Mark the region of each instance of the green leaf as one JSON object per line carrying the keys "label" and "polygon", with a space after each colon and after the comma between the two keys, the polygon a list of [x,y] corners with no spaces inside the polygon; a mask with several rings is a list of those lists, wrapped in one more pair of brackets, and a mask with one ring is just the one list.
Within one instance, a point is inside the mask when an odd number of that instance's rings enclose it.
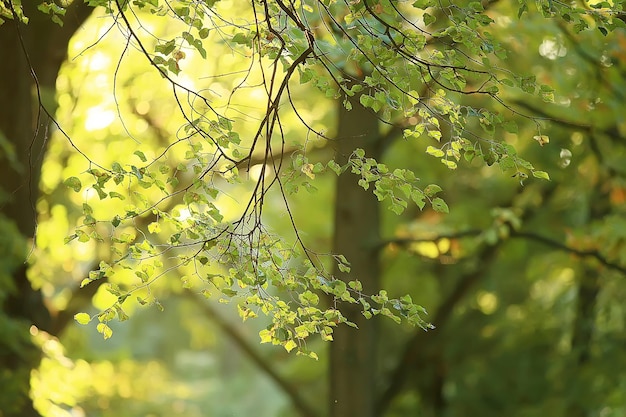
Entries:
{"label": "green leaf", "polygon": [[362,285],[360,281],[356,280],[348,282],[348,285],[350,288],[356,291],[362,291]]}
{"label": "green leaf", "polygon": [[442,188],[439,186],[435,184],[429,184],[424,190],[424,194],[429,197],[433,197],[436,194],[442,191]]}
{"label": "green leaf", "polygon": [[424,13],[423,16],[424,23],[427,27],[428,26],[435,22],[437,19],[436,17],[428,13]]}
{"label": "green leaf", "polygon": [[[405,209],[405,206],[404,206],[398,202],[392,200],[392,205],[391,203],[390,209],[397,215],[399,215],[403,213]],[[402,201],[405,205],[406,205],[406,202]]]}
{"label": "green leaf", "polygon": [[428,131],[428,136],[438,141],[440,141],[442,134],[439,130],[432,130],[432,129]]}
{"label": "green leaf", "polygon": [[369,107],[370,108],[372,107],[375,101],[375,99],[371,96],[364,94],[362,94],[359,98],[360,103],[365,107]]}
{"label": "green leaf", "polygon": [[532,171],[533,176],[537,178],[548,180],[550,180],[549,175],[547,172],[543,171]]}
{"label": "green leaf", "polygon": [[300,69],[300,76],[299,80],[301,84],[305,84],[313,79],[315,75],[315,71],[310,68]]}
{"label": "green leaf", "polygon": [[267,329],[264,329],[259,332],[260,340],[261,338],[261,343],[268,343],[272,341],[273,336],[273,332]]}
{"label": "green leaf", "polygon": [[330,160],[327,165],[327,167],[333,171],[336,175],[340,175],[342,171],[342,169],[340,165],[336,162],[334,160]]}
{"label": "green leaf", "polygon": [[438,197],[433,199],[431,204],[433,209],[434,210],[438,212],[445,213],[449,213],[449,209],[447,203],[442,199]]}
{"label": "green leaf", "polygon": [[236,33],[231,39],[232,42],[238,44],[245,45],[249,45],[250,43],[250,39],[245,34],[241,33]]}
{"label": "green leaf", "polygon": [[208,37],[209,33],[209,29],[207,28],[203,28],[198,32],[198,36],[202,39],[204,39]]}
{"label": "green leaf", "polygon": [[147,160],[143,152],[139,150],[136,150],[136,151],[132,153],[137,156],[143,162],[147,162]]}
{"label": "green leaf", "polygon": [[508,170],[515,168],[515,163],[514,159],[507,155],[508,156],[504,156],[499,160],[499,164],[501,168],[501,169],[505,171]]}
{"label": "green leaf", "polygon": [[89,314],[85,313],[78,313],[74,315],[74,320],[79,323],[79,324],[84,325],[88,324],[91,320],[91,316]]}
{"label": "green leaf", "polygon": [[175,40],[170,40],[164,44],[160,44],[155,46],[155,51],[164,55],[168,55],[173,52],[176,47],[176,43]]}
{"label": "green leaf", "polygon": [[457,164],[455,161],[446,159],[442,159],[439,161],[450,169],[452,169],[452,170],[457,168]]}
{"label": "green leaf", "polygon": [[287,352],[291,352],[293,349],[297,347],[297,345],[295,341],[291,339],[287,341],[286,341],[284,345],[283,346]]}
{"label": "green leaf", "polygon": [[64,185],[65,185],[70,188],[74,190],[72,191],[78,192],[81,190],[82,186],[80,179],[74,176],[68,178],[64,181]]}

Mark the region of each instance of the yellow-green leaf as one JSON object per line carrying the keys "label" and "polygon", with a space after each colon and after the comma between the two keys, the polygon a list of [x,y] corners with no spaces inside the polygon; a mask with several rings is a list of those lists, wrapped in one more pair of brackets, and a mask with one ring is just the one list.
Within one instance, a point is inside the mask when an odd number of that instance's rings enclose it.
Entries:
{"label": "yellow-green leaf", "polygon": [[99,323],[97,326],[97,331],[102,334],[105,340],[111,337],[112,335],[112,330],[107,324],[103,323]]}
{"label": "yellow-green leaf", "polygon": [[259,332],[260,340],[261,338],[261,343],[267,343],[271,342],[272,338],[273,332],[267,329],[264,329]]}
{"label": "yellow-green leaf", "polygon": [[85,313],[78,313],[74,315],[74,320],[79,323],[79,324],[84,325],[88,324],[91,320],[91,316],[89,314]]}
{"label": "yellow-green leaf", "polygon": [[549,175],[547,172],[543,171],[533,171],[532,173],[534,177],[543,179],[548,180],[550,180]]}
{"label": "yellow-green leaf", "polygon": [[545,135],[535,135],[537,136],[533,136],[533,139],[537,141],[540,145],[540,146],[544,146],[544,145],[549,143],[549,136]]}
{"label": "yellow-green leaf", "polygon": [[436,148],[433,146],[428,146],[426,150],[426,153],[436,157],[442,157],[445,155],[443,151],[440,149]]}
{"label": "yellow-green leaf", "polygon": [[289,352],[298,346],[297,345],[294,340],[289,340],[283,345],[287,352]]}

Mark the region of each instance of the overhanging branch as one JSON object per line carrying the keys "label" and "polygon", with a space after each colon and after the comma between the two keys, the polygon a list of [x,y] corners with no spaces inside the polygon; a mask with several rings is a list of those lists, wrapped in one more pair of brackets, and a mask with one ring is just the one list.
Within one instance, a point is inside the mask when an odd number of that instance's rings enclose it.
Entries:
{"label": "overhanging branch", "polygon": [[295,409],[301,417],[318,417],[316,412],[301,396],[291,383],[280,375],[269,363],[265,357],[264,359],[241,334],[212,308],[208,302],[190,291],[184,291],[185,298],[190,300],[193,304],[203,312],[206,317],[217,325],[221,331],[229,337],[241,351],[289,397]]}
{"label": "overhanging branch", "polygon": [[580,257],[593,258],[609,269],[619,272],[626,275],[626,267],[610,261],[596,250],[580,250],[572,247],[550,238],[531,232],[522,232],[512,231],[510,237],[513,238],[517,238],[533,240],[561,251],[567,252]]}
{"label": "overhanging branch", "polygon": [[[535,241],[558,250],[577,256],[584,258],[592,258],[596,260],[601,264],[609,269],[619,272],[626,275],[626,267],[609,260],[597,250],[581,250],[567,245],[557,240],[533,232],[529,232],[510,230],[509,234],[509,238],[524,239]],[[378,246],[382,248],[391,244],[397,244],[403,246],[413,243],[432,242],[436,242],[445,239],[456,239],[468,237],[477,237],[486,231],[478,229],[470,229],[453,233],[443,234],[421,238],[404,238],[390,239],[380,243]]]}
{"label": "overhanging branch", "polygon": [[468,230],[462,231],[429,236],[430,237],[416,238],[397,238],[386,240],[382,242],[378,245],[378,249],[381,249],[389,245],[394,244],[404,246],[414,243],[432,242],[436,242],[445,239],[458,239],[468,237],[474,237],[478,236],[485,231],[478,229],[470,229]]}

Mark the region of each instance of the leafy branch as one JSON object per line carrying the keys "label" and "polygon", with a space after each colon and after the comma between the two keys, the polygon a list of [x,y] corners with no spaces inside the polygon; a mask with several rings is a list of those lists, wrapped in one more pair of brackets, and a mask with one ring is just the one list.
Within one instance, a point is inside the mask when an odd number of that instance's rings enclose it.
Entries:
{"label": "leafy branch", "polygon": [[[124,199],[128,189],[133,202],[111,220],[97,220],[90,204],[83,203],[85,218],[71,239],[104,241],[104,224],[113,226],[109,238],[117,258],[93,271],[84,284],[111,276],[123,268],[132,270],[141,282],[126,289],[109,288],[119,302],[98,317],[101,326],[117,314],[120,320],[127,317],[120,306],[132,294],[148,291],[151,285],[174,269],[185,269],[226,300],[239,299],[244,320],[260,312],[272,316],[273,322],[261,335],[262,340],[307,354],[305,339],[316,332],[328,341],[336,324],[355,325],[336,309],[318,309],[318,293],[328,294],[333,300],[362,305],[364,315],[384,314],[397,321],[402,316],[424,328],[426,324],[419,316],[422,309],[407,298],[389,299],[384,291],[365,295],[355,280],[344,282],[327,272],[304,240],[294,218],[289,196],[326,168],[342,176],[347,170],[358,175],[358,185],[367,190],[371,184],[378,201],[388,200],[393,211],[400,215],[411,201],[421,209],[429,202],[433,209],[446,214],[448,207],[435,183],[420,189],[417,176],[408,169],[390,169],[357,146],[342,151],[347,163],[310,164],[305,156],[297,154],[292,165],[283,163],[289,151],[282,119],[287,98],[300,120],[289,88],[298,82],[319,88],[327,98],[341,99],[346,110],[357,104],[373,115],[376,128],[380,120],[392,126],[393,135],[404,120],[415,119],[414,126],[403,129],[404,138],[411,141],[426,137],[441,143],[440,147],[429,146],[426,151],[452,170],[463,156],[469,162],[478,156],[486,166],[498,163],[503,170],[513,170],[521,180],[531,174],[548,180],[548,175],[520,157],[512,146],[496,139],[498,131],[517,131],[495,110],[458,105],[457,96],[478,94],[493,99],[493,104],[511,110],[499,95],[497,84],[504,84],[532,94],[546,93],[533,76],[517,77],[491,64],[507,58],[502,45],[484,30],[493,22],[479,2],[471,3],[468,10],[424,0],[413,4],[415,15],[406,16],[391,2],[310,2],[318,7],[317,15],[308,3],[288,3],[281,0],[254,2],[246,9],[248,21],[243,26],[220,16],[223,25],[208,24],[207,16],[218,16],[215,3],[183,2],[184,8],[156,2],[99,2],[122,28],[127,42],[122,57],[132,44],[164,80],[185,123],[177,138],[150,162],[142,151],[134,152],[143,165],[114,163],[110,169],[87,169],[99,199]],[[224,111],[213,105],[208,90],[190,88],[175,78],[182,71],[178,63],[184,59],[183,44],[206,60],[205,40],[215,28],[228,46],[249,58],[243,80],[232,92]],[[247,87],[255,68],[263,96],[260,115],[251,122],[245,139],[240,120],[228,116],[231,98],[239,88]],[[225,194],[218,184],[239,184],[238,167],[259,162],[260,174],[252,180],[238,214],[227,220],[216,201]],[[270,233],[263,223],[263,207],[271,188],[278,188],[295,242],[291,244]],[[186,24],[186,30],[168,41],[154,35],[142,40],[144,29],[138,11],[159,9]],[[140,236],[130,236],[123,230],[147,215],[156,218]],[[188,147],[176,165],[165,162],[173,153],[174,146]],[[65,183],[76,192],[82,191],[82,182],[74,176]],[[167,267],[160,259],[167,255],[177,260]],[[303,121],[306,133],[319,134]],[[182,196],[172,210],[165,205]],[[436,40],[447,46],[442,53]],[[157,43],[152,53],[149,42]],[[374,309],[369,301],[381,304]],[[92,318],[80,316],[82,323]],[[440,128],[445,122],[450,130]]]}
{"label": "leafy branch", "polygon": [[205,299],[187,290],[183,292],[184,298],[189,300],[203,313],[206,318],[215,323],[220,330],[247,356],[249,360],[271,379],[290,399],[294,407],[302,417],[318,417],[318,413],[306,402],[292,383],[279,374],[269,361],[260,354],[245,337],[241,334],[210,305]]}

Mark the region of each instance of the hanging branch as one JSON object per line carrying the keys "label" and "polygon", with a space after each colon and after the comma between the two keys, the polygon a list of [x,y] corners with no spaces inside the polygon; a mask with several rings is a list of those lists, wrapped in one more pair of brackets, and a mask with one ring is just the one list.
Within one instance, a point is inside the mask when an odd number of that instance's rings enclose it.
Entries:
{"label": "hanging branch", "polygon": [[217,312],[206,300],[188,290],[183,293],[184,297],[192,302],[196,307],[202,311],[207,318],[216,324],[219,328],[248,358],[252,362],[274,382],[290,399],[294,407],[302,417],[318,417],[317,413],[302,397],[292,383],[283,377],[270,365],[270,361],[260,355],[258,351],[226,320],[221,316]]}

